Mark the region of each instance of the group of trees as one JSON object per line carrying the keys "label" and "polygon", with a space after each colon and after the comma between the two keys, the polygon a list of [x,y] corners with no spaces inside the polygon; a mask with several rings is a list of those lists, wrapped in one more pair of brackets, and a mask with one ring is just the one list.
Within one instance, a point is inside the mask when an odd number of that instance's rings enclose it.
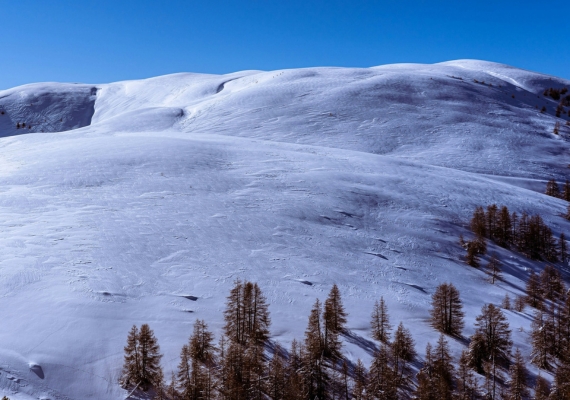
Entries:
{"label": "group of trees", "polygon": [[563,199],[570,202],[570,183],[567,179],[563,185],[563,189],[561,190],[556,180],[552,179],[547,182],[546,187],[545,194],[550,196]]}
{"label": "group of trees", "polygon": [[[556,117],[560,117],[561,115],[565,113],[564,107],[570,107],[570,95],[566,95],[569,89],[565,88],[560,89],[548,88],[543,93],[544,96],[550,97],[554,100],[560,101],[556,109]],[[570,117],[570,110],[568,110],[569,115]]]}
{"label": "group of trees", "polygon": [[[438,285],[431,298],[430,324],[441,333],[437,343],[427,345],[422,366],[414,376],[413,362],[418,361],[414,341],[409,330],[401,323],[393,330],[387,306],[383,298],[375,303],[371,318],[371,335],[378,342],[369,369],[359,360],[354,364],[343,357],[340,336],[349,333],[345,327],[347,316],[338,287],[334,285],[324,303],[317,299],[310,312],[303,341],[293,340],[288,352],[269,340],[271,322],[266,298],[256,283],[236,281],[228,296],[224,313],[224,332],[217,345],[204,320],[197,320],[187,344],[182,347],[177,371],[173,373],[167,387],[160,365],[159,345],[151,329],[145,324],[138,328],[134,325],[127,338],[121,384],[129,390],[154,388],[157,399],[183,400],[214,399],[240,400],[257,399],[321,399],[394,400],[411,395],[419,400],[524,399],[530,394],[524,358],[518,350],[512,355],[511,331],[506,317],[501,308],[492,304],[485,304],[476,318],[475,331],[458,360],[453,360],[446,335],[461,338],[464,325],[463,306],[458,289],[451,282]],[[536,308],[530,336],[532,347],[531,361],[540,367],[553,370],[555,381],[551,391],[547,381],[539,377],[534,387],[537,399],[570,399],[570,305],[560,273],[554,267],[547,267],[540,275],[530,274],[524,303]],[[484,376],[484,385],[480,386],[476,373]],[[510,308],[507,297],[502,306]]]}
{"label": "group of trees", "polygon": [[506,206],[499,207],[493,203],[485,209],[480,206],[475,209],[470,224],[471,229],[475,235],[474,239],[466,242],[461,237],[461,242],[467,249],[466,263],[479,268],[480,256],[486,253],[486,244],[485,239],[491,240],[501,247],[510,248],[515,248],[529,258],[540,260],[545,259],[551,262],[555,262],[561,259],[565,261],[568,257],[567,245],[563,233],[557,241],[553,235],[552,230],[547,226],[539,215],[529,215],[524,211],[520,216],[515,212],[511,213]]}

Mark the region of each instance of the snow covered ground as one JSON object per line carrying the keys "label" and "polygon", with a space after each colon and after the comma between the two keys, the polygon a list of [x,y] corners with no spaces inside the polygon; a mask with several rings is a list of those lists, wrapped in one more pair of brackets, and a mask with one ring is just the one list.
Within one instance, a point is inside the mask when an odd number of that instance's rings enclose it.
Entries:
{"label": "snow covered ground", "polygon": [[[161,345],[166,376],[176,367],[180,348],[189,336],[196,318],[204,319],[219,335],[226,296],[235,278],[257,281],[270,302],[273,339],[287,346],[294,337],[302,338],[310,308],[317,297],[324,299],[333,283],[339,285],[349,316],[350,337],[345,339],[345,351],[350,357],[370,360],[369,321],[374,301],[385,296],[394,325],[401,321],[412,330],[421,356],[427,342],[438,337],[427,321],[432,291],[442,282],[453,282],[459,289],[467,311],[465,337],[473,332],[473,321],[485,302],[500,303],[505,294],[521,295],[527,274],[544,266],[492,245],[504,263],[505,281],[491,286],[483,272],[464,265],[458,235],[469,237],[468,221],[476,205],[507,205],[511,211],[540,213],[556,235],[569,231],[570,224],[562,218],[567,202],[542,195],[547,179],[565,180],[568,175],[570,127],[564,125],[569,116],[554,118],[555,101],[542,95],[544,88],[570,87],[569,81],[488,62],[465,60],[431,65],[399,64],[364,69],[316,68],[264,72],[247,71],[224,75],[178,74],[144,80],[95,85],[49,83],[28,85],[0,92],[0,196],[0,393],[15,399],[122,399],[126,392],[117,385],[127,332],[133,324],[149,323]],[[528,357],[529,309],[523,314],[507,311],[515,342]],[[456,356],[466,343],[452,340]],[[559,135],[552,134],[556,120],[563,124]]]}

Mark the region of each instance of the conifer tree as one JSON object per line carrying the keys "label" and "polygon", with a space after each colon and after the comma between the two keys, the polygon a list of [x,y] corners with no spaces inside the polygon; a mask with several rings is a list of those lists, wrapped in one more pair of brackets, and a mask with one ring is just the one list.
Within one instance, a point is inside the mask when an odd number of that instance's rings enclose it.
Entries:
{"label": "conifer tree", "polygon": [[436,386],[434,382],[434,371],[433,352],[431,344],[428,342],[426,346],[425,355],[425,360],[423,366],[418,373],[417,378],[417,386],[414,397],[419,400],[438,400],[437,395]]}
{"label": "conifer tree", "polygon": [[329,327],[328,329],[332,332],[336,333],[340,333],[344,330],[347,319],[346,320],[347,314],[342,303],[340,292],[336,284],[334,284],[324,304],[324,316],[325,322]]}
{"label": "conifer tree", "polygon": [[288,363],[286,363],[286,383],[284,398],[286,400],[300,400],[304,398],[303,394],[307,392],[305,385],[305,380],[303,375],[305,371],[303,364],[303,356],[305,352],[304,348],[294,339],[291,344]]}
{"label": "conifer tree", "polygon": [[492,284],[493,284],[498,280],[502,279],[501,264],[495,254],[494,253],[491,257],[486,269],[487,269],[487,273],[489,274],[489,279]]}
{"label": "conifer tree", "polygon": [[166,388],[165,386],[164,377],[162,369],[159,369],[155,378],[154,388],[155,390],[155,395],[152,400],[166,400],[167,398]]}
{"label": "conifer tree", "polygon": [[496,228],[497,229],[496,238],[498,244],[503,247],[507,247],[508,244],[512,242],[512,222],[510,212],[506,206],[502,206],[499,213]]}
{"label": "conifer tree", "polygon": [[351,393],[349,385],[350,376],[349,373],[349,368],[348,364],[345,359],[344,361],[343,359],[341,366],[342,379],[341,392],[339,397],[340,399],[349,400],[351,399]]}
{"label": "conifer tree", "polygon": [[471,339],[470,348],[471,364],[480,370],[482,365],[482,360],[489,360],[492,364],[493,388],[497,371],[497,363],[503,362],[504,363],[508,362],[512,343],[510,336],[511,332],[506,318],[500,309],[492,304],[487,304],[483,306],[481,314],[476,317],[476,331]]}
{"label": "conifer tree", "polygon": [[502,303],[501,307],[506,310],[511,310],[511,303],[510,298],[508,293],[506,293]]}
{"label": "conifer tree", "polygon": [[564,358],[570,355],[570,296],[566,296],[564,300],[561,305],[560,311],[559,313],[560,317],[558,325],[561,338],[559,348],[560,346],[560,360],[570,362],[570,360],[565,360]]}
{"label": "conifer tree", "polygon": [[568,249],[564,233],[561,233],[560,236],[558,243],[559,245],[558,252],[561,260],[563,264],[566,264],[568,260],[569,256]]}
{"label": "conifer tree", "polygon": [[194,327],[193,333],[190,338],[188,345],[184,345],[181,352],[181,360],[178,369],[178,386],[184,399],[188,398],[194,400],[202,399],[207,400],[213,397],[214,383],[214,374],[213,370],[214,366],[215,349],[213,343],[213,335],[208,329],[206,323],[202,320],[196,320]]}
{"label": "conifer tree", "polygon": [[141,366],[140,361],[139,336],[139,332],[137,326],[133,325],[127,337],[127,344],[124,348],[125,355],[121,380],[122,386],[129,387],[132,385],[140,385],[140,370]]}
{"label": "conifer tree", "polygon": [[480,266],[480,256],[486,253],[486,245],[484,237],[477,236],[474,240],[467,242],[467,246],[466,263],[471,266],[477,268]]}
{"label": "conifer tree", "polygon": [[564,360],[570,359],[567,355],[562,362],[559,363],[554,374],[554,382],[552,388],[551,393],[549,398],[557,400],[570,400],[570,362]]}
{"label": "conifer tree", "polygon": [[160,349],[157,340],[148,324],[143,324],[140,329],[138,343],[139,341],[140,357],[140,380],[141,386],[145,391],[151,385],[155,385],[158,383],[158,379],[162,374],[160,363],[162,356],[159,352]]}
{"label": "conifer tree", "polygon": [[542,294],[540,278],[532,271],[526,284],[527,302],[531,307],[538,308],[542,303]]}
{"label": "conifer tree", "polygon": [[546,195],[554,197],[560,197],[560,191],[559,187],[557,183],[554,179],[552,179],[547,182],[546,188],[546,192],[545,190]]}
{"label": "conifer tree", "polygon": [[322,308],[320,301],[317,299],[310,313],[307,329],[305,330],[304,353],[303,360],[307,394],[309,399],[317,398],[322,399],[327,398],[327,386],[329,379],[325,364],[325,350],[323,334],[323,329],[321,320]]}
{"label": "conifer tree", "polygon": [[459,292],[452,283],[443,283],[438,286],[432,297],[431,322],[434,328],[444,333],[452,335],[460,336],[464,325],[463,319],[464,315],[462,303],[459,296]]}
{"label": "conifer tree", "polygon": [[352,398],[355,400],[366,400],[367,398],[366,388],[368,383],[368,376],[367,371],[362,361],[358,359],[354,369],[354,383],[353,394]]}
{"label": "conifer tree", "polygon": [[177,391],[184,400],[192,398],[193,391],[192,367],[190,353],[188,345],[183,345],[180,355],[180,361],[178,365],[176,380],[176,387]]}
{"label": "conifer tree", "polygon": [[570,183],[567,179],[564,184],[562,194],[562,198],[567,201],[570,201]]}
{"label": "conifer tree", "polygon": [[396,376],[397,374],[390,365],[390,350],[386,345],[382,344],[376,353],[372,362],[369,375],[367,393],[375,399],[384,400],[397,400],[397,391]]}
{"label": "conifer tree", "polygon": [[497,240],[497,218],[498,208],[496,204],[492,204],[487,207],[486,218],[487,227],[486,232],[488,237],[492,240]]}
{"label": "conifer tree", "polygon": [[482,333],[477,331],[474,335],[471,336],[470,340],[468,353],[469,357],[469,365],[473,368],[479,373],[484,373],[483,363],[487,356],[486,348],[485,337]]}
{"label": "conifer tree", "polygon": [[224,313],[224,318],[226,323],[224,327],[226,337],[231,341],[244,345],[247,343],[255,343],[263,346],[269,337],[269,332],[270,320],[266,298],[265,297],[256,283],[248,282],[242,282],[238,279],[231,290],[226,302],[226,309]]}
{"label": "conifer tree", "polygon": [[246,394],[252,398],[259,398],[263,394],[267,368],[263,353],[264,347],[268,341],[269,335],[270,318],[266,299],[257,284],[248,281],[244,282],[237,280],[231,290],[226,302],[226,309],[224,313],[225,324],[224,329],[228,344],[224,343],[225,348],[220,350],[220,356],[223,356],[220,363],[221,374],[222,399],[240,399]]}
{"label": "conifer tree", "polygon": [[460,356],[456,381],[456,388],[455,396],[456,400],[472,400],[477,398],[478,388],[478,383],[469,365],[469,351],[463,350]]}
{"label": "conifer tree", "polygon": [[478,205],[475,210],[472,218],[470,224],[471,229],[476,236],[482,238],[487,236],[487,228],[486,230],[487,225],[485,213],[484,208]]}
{"label": "conifer tree", "polygon": [[189,340],[189,350],[191,359],[204,364],[210,364],[213,362],[215,349],[213,343],[214,338],[212,332],[209,331],[207,325],[204,320],[197,319],[194,325],[193,333]]}
{"label": "conifer tree", "polygon": [[172,373],[169,386],[166,389],[166,397],[170,400],[179,400],[179,394],[177,388],[176,389],[177,381],[173,371]]}
{"label": "conifer tree", "polygon": [[377,300],[374,306],[371,323],[372,331],[373,338],[381,343],[388,344],[390,339],[390,334],[391,326],[389,320],[389,316],[388,312],[387,307],[382,296],[379,302]]}
{"label": "conifer tree", "polygon": [[341,344],[338,336],[344,329],[347,314],[344,309],[339,290],[335,283],[332,288],[324,304],[323,317],[323,329],[324,327],[323,337],[325,357],[332,359],[337,359],[341,356],[340,352]]}
{"label": "conifer tree", "polygon": [[478,268],[480,260],[477,252],[476,251],[474,246],[472,246],[472,242],[468,242],[467,245],[467,252],[465,260],[466,264],[475,268]]}
{"label": "conifer tree", "polygon": [[452,358],[450,354],[448,342],[446,341],[444,335],[440,334],[437,344],[432,354],[433,360],[433,381],[435,385],[435,389],[438,399],[445,400],[451,400],[452,396],[453,382],[453,374],[454,368],[452,364]]}
{"label": "conifer tree", "polygon": [[409,330],[405,327],[401,321],[394,334],[394,339],[391,346],[391,350],[396,381],[398,386],[403,384],[408,379],[409,369],[409,363],[416,357],[415,343]]}
{"label": "conifer tree", "polygon": [[526,304],[525,297],[521,296],[516,296],[515,299],[514,303],[514,307],[515,311],[519,312],[523,312]]}
{"label": "conifer tree", "polygon": [[284,361],[279,347],[277,347],[274,353],[271,361],[269,365],[268,382],[268,394],[271,399],[284,399],[285,397],[287,381],[286,376],[286,366]]}
{"label": "conifer tree", "polygon": [[249,374],[245,367],[245,347],[233,341],[229,340],[220,343],[220,375],[221,383],[220,398],[227,400],[238,400],[245,399],[251,387],[251,382]]}
{"label": "conifer tree", "polygon": [[550,395],[550,385],[548,381],[543,377],[539,374],[535,382],[534,391],[535,391],[534,400],[548,400]]}
{"label": "conifer tree", "polygon": [[558,270],[554,267],[548,264],[541,273],[539,277],[540,281],[540,289],[545,298],[549,300],[556,300],[560,298],[563,294],[565,290],[564,284],[561,276]]}
{"label": "conifer tree", "polygon": [[502,388],[499,388],[499,393],[497,393],[497,381],[501,381],[503,377],[500,370],[496,369],[496,363],[491,360],[484,362],[484,373],[485,379],[484,383],[485,395],[485,399],[493,400],[497,399],[498,400],[503,398]]}
{"label": "conifer tree", "polygon": [[518,348],[515,352],[513,361],[509,369],[509,383],[508,400],[522,400],[528,398],[529,392],[527,385],[527,372],[525,366],[525,362]]}
{"label": "conifer tree", "polygon": [[549,324],[543,312],[539,310],[534,315],[532,323],[531,340],[532,344],[531,361],[540,368],[546,369],[549,367],[548,356],[549,341],[551,340],[550,329]]}

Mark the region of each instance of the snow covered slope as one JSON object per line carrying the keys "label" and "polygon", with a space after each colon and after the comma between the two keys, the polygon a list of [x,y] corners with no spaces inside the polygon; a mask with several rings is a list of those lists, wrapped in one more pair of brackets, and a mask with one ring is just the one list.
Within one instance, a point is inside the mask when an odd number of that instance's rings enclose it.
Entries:
{"label": "snow covered slope", "polygon": [[[273,339],[284,344],[302,336],[310,308],[316,297],[324,298],[334,282],[339,285],[349,314],[350,337],[344,342],[347,355],[368,359],[369,317],[375,300],[384,295],[395,325],[401,320],[413,331],[421,355],[427,341],[438,337],[427,321],[431,295],[438,284],[451,280],[460,290],[467,310],[466,336],[472,332],[472,323],[484,302],[500,302],[506,293],[520,294],[529,271],[543,266],[491,245],[504,261],[505,281],[495,286],[486,282],[483,272],[464,265],[457,236],[469,234],[466,224],[475,206],[496,203],[518,212],[540,213],[557,235],[570,227],[560,215],[566,211],[566,202],[543,195],[546,179],[566,179],[570,146],[568,116],[554,117],[555,101],[542,95],[543,89],[570,87],[570,82],[498,64],[469,60],[430,65],[390,65],[366,69],[318,68],[264,72],[248,71],[225,75],[180,74],[104,85],[35,84],[0,92],[0,197],[0,393],[55,399],[121,399],[126,393],[117,385],[126,335],[132,324],[150,323],[161,345],[166,376],[177,365],[179,349],[190,334],[194,320],[201,317],[219,334],[225,298],[235,278],[256,280],[270,301]],[[525,353],[529,318],[514,312],[507,312],[516,342]],[[15,127],[22,121],[33,126],[27,131]],[[552,132],[556,121],[563,123],[558,136]],[[455,353],[465,344],[455,342]]]}

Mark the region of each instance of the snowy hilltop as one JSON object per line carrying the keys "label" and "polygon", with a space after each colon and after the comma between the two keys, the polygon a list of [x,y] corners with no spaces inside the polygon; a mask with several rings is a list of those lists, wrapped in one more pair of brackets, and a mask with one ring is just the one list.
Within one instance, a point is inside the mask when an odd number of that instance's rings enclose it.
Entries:
{"label": "snowy hilltop", "polygon": [[[402,64],[365,68],[314,68],[271,71],[243,71],[226,75],[180,74],[100,85],[49,83],[31,84],[0,92],[0,394],[15,399],[124,399],[127,392],[118,384],[128,332],[133,325],[150,324],[160,344],[166,378],[178,367],[180,347],[187,342],[197,318],[205,320],[218,339],[222,331],[226,298],[236,279],[256,282],[267,298],[271,318],[270,339],[288,348],[293,338],[302,339],[315,298],[324,300],[334,284],[338,285],[346,310],[348,335],[343,336],[343,352],[351,361],[372,359],[370,319],[374,303],[383,296],[395,327],[401,320],[414,336],[420,365],[427,342],[436,343],[439,333],[430,325],[429,311],[436,286],[449,281],[460,291],[465,313],[464,338],[473,334],[475,318],[485,303],[500,305],[507,293],[513,299],[524,294],[530,271],[541,272],[546,263],[488,241],[484,264],[494,252],[502,263],[503,278],[491,285],[485,270],[467,265],[459,237],[474,238],[469,223],[476,207],[497,204],[519,214],[540,215],[555,237],[570,232],[570,222],[563,217],[569,202],[544,194],[549,179],[562,184],[567,179],[570,149],[570,106],[561,106],[560,89],[570,87],[570,81],[490,62],[463,60],[430,65]],[[515,346],[528,360],[532,309],[506,312]],[[466,346],[466,340],[449,338],[455,359]],[[566,277],[564,262],[552,263]]]}

